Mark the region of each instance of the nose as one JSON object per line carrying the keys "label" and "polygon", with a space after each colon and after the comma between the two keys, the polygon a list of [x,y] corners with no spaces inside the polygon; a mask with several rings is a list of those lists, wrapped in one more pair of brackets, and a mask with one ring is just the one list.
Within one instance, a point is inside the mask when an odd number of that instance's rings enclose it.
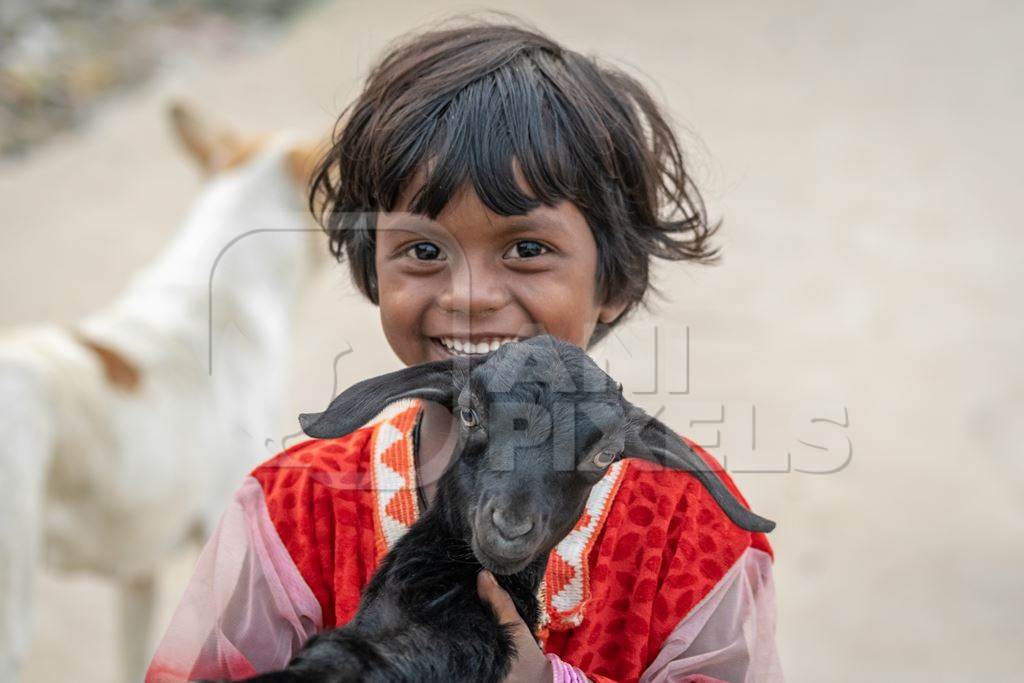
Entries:
{"label": "nose", "polygon": [[506,281],[494,266],[484,263],[482,259],[471,261],[468,254],[464,254],[457,267],[452,268],[450,281],[438,299],[438,304],[443,310],[454,313],[460,313],[471,318],[483,316],[501,309],[509,302],[510,296],[505,285]]}
{"label": "nose", "polygon": [[492,520],[495,526],[503,538],[510,541],[517,539],[525,535],[531,531],[534,525],[533,521],[528,518],[520,520],[515,520],[513,516],[508,513],[504,512],[499,508],[495,508],[492,512]]}

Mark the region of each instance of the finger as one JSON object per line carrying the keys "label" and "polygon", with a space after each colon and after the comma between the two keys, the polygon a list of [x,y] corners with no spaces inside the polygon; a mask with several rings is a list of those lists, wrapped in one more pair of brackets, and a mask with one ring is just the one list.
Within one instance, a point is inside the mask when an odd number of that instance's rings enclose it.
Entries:
{"label": "finger", "polygon": [[525,626],[511,598],[505,590],[499,585],[491,572],[484,570],[478,574],[478,595],[494,609],[499,621],[503,623],[519,622]]}

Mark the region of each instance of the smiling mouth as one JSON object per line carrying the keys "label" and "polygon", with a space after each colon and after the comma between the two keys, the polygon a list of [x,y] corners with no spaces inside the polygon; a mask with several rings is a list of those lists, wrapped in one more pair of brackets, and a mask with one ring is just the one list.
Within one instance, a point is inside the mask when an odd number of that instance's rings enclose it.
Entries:
{"label": "smiling mouth", "polygon": [[445,355],[452,356],[481,356],[497,349],[505,344],[516,341],[522,341],[525,337],[511,336],[505,337],[492,337],[476,340],[463,339],[448,337],[431,337],[430,341]]}

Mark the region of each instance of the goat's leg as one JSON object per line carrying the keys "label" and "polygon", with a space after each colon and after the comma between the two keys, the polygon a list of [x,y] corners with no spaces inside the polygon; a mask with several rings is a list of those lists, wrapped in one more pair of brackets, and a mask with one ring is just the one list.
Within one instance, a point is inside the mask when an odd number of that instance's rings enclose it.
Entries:
{"label": "goat's leg", "polygon": [[[313,636],[283,670],[265,673],[246,679],[245,683],[405,683],[453,683],[448,666],[451,658],[445,640],[414,633],[409,629],[366,637],[350,628],[343,628]],[[465,679],[481,683],[476,676]]]}
{"label": "goat's leg", "polygon": [[32,604],[34,577],[38,569],[43,532],[43,503],[46,478],[52,456],[54,427],[46,393],[37,375],[29,368],[7,361],[0,355],[0,454],[0,480],[5,488],[0,495],[0,680],[15,682],[29,647],[33,619]]}
{"label": "goat's leg", "polygon": [[124,680],[129,683],[143,680],[149,657],[149,636],[156,596],[156,583],[154,575],[144,575],[133,579],[121,580],[119,587],[121,641],[122,647],[122,661]]}
{"label": "goat's leg", "polygon": [[[333,683],[457,683],[463,681],[477,683],[500,683],[507,674],[514,650],[506,629],[499,627],[501,643],[487,643],[484,638],[455,639],[441,636],[430,630],[411,626],[397,631],[376,633],[370,638],[346,628],[322,634],[310,640],[284,671],[266,674],[250,679],[249,683],[308,683],[326,681]],[[454,662],[466,662],[468,667],[466,671],[452,671]]]}
{"label": "goat's leg", "polygon": [[[371,681],[366,675],[367,662],[357,654],[357,651],[373,647],[362,642],[360,638],[349,633],[343,628],[314,636],[309,640],[284,669],[261,674],[245,679],[243,683],[319,683],[323,682],[340,683]],[[196,683],[215,683],[205,679]]]}
{"label": "goat's leg", "polygon": [[350,629],[342,628],[317,635],[310,639],[282,671],[271,672],[247,679],[247,683],[309,683],[323,681],[334,683],[364,682],[371,683],[381,680],[395,681],[395,678],[379,678],[373,674],[387,668],[388,663],[381,658],[374,643],[369,642]]}

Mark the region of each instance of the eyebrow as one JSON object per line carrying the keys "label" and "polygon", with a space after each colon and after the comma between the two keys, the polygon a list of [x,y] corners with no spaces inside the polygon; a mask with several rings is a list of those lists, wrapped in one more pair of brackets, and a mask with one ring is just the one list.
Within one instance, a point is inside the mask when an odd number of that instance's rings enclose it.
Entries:
{"label": "eyebrow", "polygon": [[512,216],[507,218],[513,223],[503,229],[504,232],[511,233],[516,233],[525,232],[538,229],[560,232],[564,231],[564,225],[561,221],[543,214],[539,214],[534,216]]}
{"label": "eyebrow", "polygon": [[[432,220],[425,216],[421,216],[417,214],[407,214],[398,218],[382,232],[403,232],[426,233],[439,233],[444,230],[436,221]],[[378,221],[377,230],[380,231],[380,226]]]}

